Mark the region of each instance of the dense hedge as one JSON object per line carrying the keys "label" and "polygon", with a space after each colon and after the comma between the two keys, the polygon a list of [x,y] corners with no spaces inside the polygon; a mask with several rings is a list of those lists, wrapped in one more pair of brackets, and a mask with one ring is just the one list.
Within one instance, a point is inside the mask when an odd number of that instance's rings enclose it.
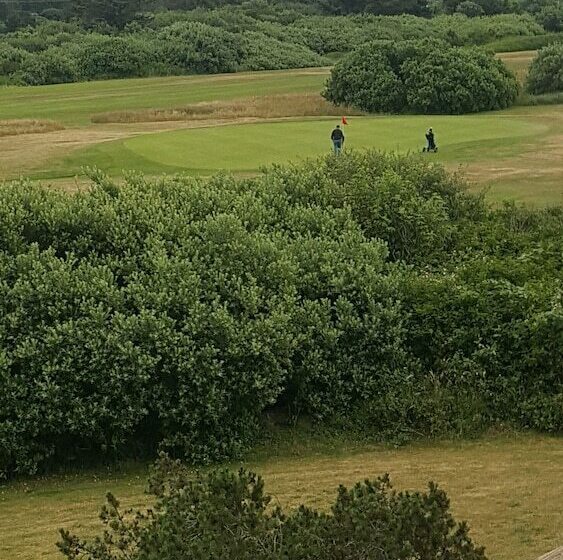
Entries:
{"label": "dense hedge", "polygon": [[435,113],[458,114],[506,108],[515,102],[518,92],[518,83],[513,74],[491,54],[475,47],[451,47],[440,41],[406,41],[402,42],[372,42],[361,47],[338,62],[333,69],[323,94],[330,102],[356,107],[370,112],[415,113]]}
{"label": "dense hedge", "polygon": [[32,472],[38,467],[93,455],[151,452],[158,446],[199,462],[231,457],[257,438],[262,411],[274,406],[354,429],[377,439],[473,432],[499,420],[548,431],[563,428],[561,361],[561,211],[487,210],[480,199],[465,193],[461,181],[423,160],[373,154],[352,154],[295,167],[274,168],[259,178],[238,182],[223,175],[207,181],[181,177],[151,182],[133,176],[120,188],[98,177],[91,191],[71,196],[23,184],[0,186],[0,472]]}
{"label": "dense hedge", "polygon": [[95,27],[84,27],[75,22],[39,20],[36,25],[0,36],[0,74],[2,81],[16,84],[33,85],[120,77],[225,72],[291,68],[329,65],[326,54],[347,52],[374,39],[397,41],[430,37],[455,45],[482,44],[508,36],[533,37],[545,31],[530,15],[503,15],[470,18],[460,14],[440,16],[430,19],[408,15],[386,17],[373,15],[331,16],[310,14],[302,5],[294,8],[258,2],[219,8],[212,10],[200,9],[184,12],[164,12],[140,14],[123,28],[118,29],[100,24]]}
{"label": "dense hedge", "polygon": [[554,43],[563,42],[563,33],[547,33],[549,34],[537,35],[533,35],[513,37],[508,37],[494,41],[485,45],[489,49],[496,53],[507,52],[531,50],[537,50]]}
{"label": "dense hedge", "polygon": [[484,549],[473,544],[466,523],[457,523],[451,514],[447,495],[432,482],[427,492],[398,492],[392,489],[388,475],[358,484],[350,489],[340,486],[330,513],[317,511],[303,505],[294,511],[285,513],[279,507],[270,507],[271,499],[264,491],[264,482],[260,476],[241,470],[236,474],[226,470],[194,475],[186,468],[167,459],[161,459],[151,475],[150,489],[157,499],[155,510],[136,514],[122,509],[114,496],[110,494],[100,516],[105,528],[104,535],[86,542],[62,529],[59,548],[69,560],[114,560],[125,557],[130,560],[176,560],[180,558],[194,560],[328,560],[388,559],[401,560],[446,558],[450,560],[485,560]]}
{"label": "dense hedge", "polygon": [[531,65],[527,77],[526,86],[528,91],[533,94],[539,94],[563,91],[563,42],[550,45],[541,49]]}

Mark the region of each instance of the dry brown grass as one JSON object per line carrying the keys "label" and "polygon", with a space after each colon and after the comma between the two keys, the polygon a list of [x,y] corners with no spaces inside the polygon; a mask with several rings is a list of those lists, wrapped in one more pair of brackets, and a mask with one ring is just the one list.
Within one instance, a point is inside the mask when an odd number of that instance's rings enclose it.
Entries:
{"label": "dry brown grass", "polygon": [[514,73],[521,84],[523,84],[527,76],[530,64],[537,55],[537,51],[524,51],[516,52],[500,53],[496,56],[504,62],[509,69]]}
{"label": "dry brown grass", "polygon": [[49,120],[21,119],[16,119],[14,120],[0,120],[0,137],[30,134],[36,134],[56,131],[64,129],[64,126],[55,121]]}
{"label": "dry brown grass", "polygon": [[100,113],[92,117],[92,122],[102,124],[121,123],[158,122],[195,120],[236,120],[246,118],[263,118],[267,119],[289,117],[334,116],[347,115],[362,115],[362,111],[335,106],[317,94],[282,94],[278,95],[257,96],[228,101],[202,102],[172,109],[150,109],[135,111],[120,111]]}
{"label": "dry brown grass", "polygon": [[[448,492],[456,518],[468,520],[475,542],[486,546],[490,560],[531,560],[563,544],[563,439],[530,434],[518,436],[494,436],[475,441],[423,444],[394,449],[368,446],[326,450],[295,446],[271,457],[248,462],[246,466],[264,475],[267,491],[273,495],[275,502],[291,509],[302,503],[325,510],[334,500],[339,483],[348,484],[389,472],[398,489],[424,489],[428,480],[435,480]],[[82,535],[92,535],[100,531],[100,523],[97,517],[105,492],[112,491],[128,507],[143,507],[151,501],[143,494],[146,472],[138,468],[119,475],[101,472],[74,476],[52,477],[0,486],[0,559],[5,560],[55,560],[59,557],[54,546],[58,527],[65,527]]]}

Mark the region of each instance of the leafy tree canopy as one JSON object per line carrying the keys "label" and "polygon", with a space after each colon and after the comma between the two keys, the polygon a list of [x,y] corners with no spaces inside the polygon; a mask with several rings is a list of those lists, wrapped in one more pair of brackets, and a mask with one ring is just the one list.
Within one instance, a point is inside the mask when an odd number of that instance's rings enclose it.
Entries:
{"label": "leafy tree canopy", "polygon": [[504,65],[491,54],[474,47],[452,47],[443,42],[434,40],[397,42],[374,42],[363,46],[346,56],[335,65],[323,95],[333,103],[353,106],[372,112],[406,113],[410,112],[434,114],[438,113],[457,114],[499,109],[510,106],[515,100],[518,92],[518,85],[515,77]]}

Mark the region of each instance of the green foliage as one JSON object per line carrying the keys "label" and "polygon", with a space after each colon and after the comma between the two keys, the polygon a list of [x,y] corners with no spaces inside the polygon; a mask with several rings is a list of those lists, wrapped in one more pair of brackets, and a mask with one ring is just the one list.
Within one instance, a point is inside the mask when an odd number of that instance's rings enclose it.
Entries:
{"label": "green foliage", "polygon": [[241,69],[245,70],[254,71],[273,69],[288,69],[296,67],[308,67],[321,66],[327,64],[327,60],[313,52],[304,45],[289,43],[283,41],[258,32],[247,32],[244,36],[245,41],[244,46],[244,57],[241,63]]}
{"label": "green foliage", "polygon": [[460,13],[469,17],[475,17],[484,15],[484,11],[483,7],[479,4],[470,0],[465,0],[456,6],[456,12]]}
{"label": "green foliage", "polygon": [[447,113],[458,114],[505,108],[514,103],[518,93],[518,85],[516,79],[504,65],[490,54],[477,48],[466,48],[449,47],[440,41],[410,41],[401,43],[375,42],[361,47],[337,63],[332,72],[323,95],[333,103],[354,106],[366,111],[399,113],[412,112],[427,114]]}
{"label": "green foliage", "polygon": [[559,32],[563,30],[563,5],[560,1],[543,7],[541,11],[536,15],[539,22],[547,32]]}
{"label": "green foliage", "polygon": [[[376,9],[375,5],[366,6],[367,12],[361,15],[322,15],[322,9],[309,5],[292,5],[255,2],[221,6],[210,9],[198,8],[187,11],[166,11],[148,12],[150,5],[141,6],[143,13],[128,0],[98,0],[75,3],[76,12],[65,17],[69,21],[54,21],[37,18],[31,25],[0,36],[0,50],[5,51],[11,47],[27,51],[27,55],[16,64],[5,65],[3,82],[35,84],[118,77],[227,72],[242,70],[281,69],[328,65],[327,54],[348,52],[375,39],[397,41],[433,37],[454,45],[482,44],[506,36],[535,36],[545,31],[531,15],[502,14],[486,17],[468,17],[458,12],[429,19],[412,15],[373,15],[374,11],[391,13],[390,4]],[[64,51],[56,52],[57,62],[49,65],[45,51],[53,47],[61,47]],[[336,14],[352,12],[359,6],[335,10]]]}
{"label": "green foliage", "polygon": [[224,175],[205,181],[182,177],[149,182],[133,175],[119,188],[97,173],[91,191],[71,196],[22,184],[0,186],[0,472],[27,473],[62,462],[154,452],[157,447],[203,463],[236,456],[256,440],[264,410],[281,406],[293,417],[305,413],[319,424],[344,423],[375,439],[470,433],[498,421],[553,431],[561,429],[560,323],[562,211],[487,210],[480,198],[467,194],[461,180],[421,158],[349,153],[294,167],[274,167],[259,178],[238,182]]}
{"label": "green foliage", "polygon": [[271,497],[264,493],[264,480],[255,474],[241,470],[236,474],[226,470],[212,471],[206,475],[190,473],[184,466],[161,457],[151,477],[150,488],[157,498],[156,509],[143,513],[123,512],[115,497],[109,493],[100,517],[106,528],[103,536],[87,542],[63,530],[58,547],[69,560],[116,560],[125,556],[131,560],[148,560],[154,558],[169,560],[184,558],[207,560],[230,558],[236,560],[309,560],[370,558],[374,560],[419,558],[427,560],[442,557],[454,560],[485,560],[484,550],[472,543],[466,523],[456,523],[450,512],[448,495],[431,482],[427,492],[398,492],[393,490],[388,475],[358,484],[349,490],[341,485],[330,513],[319,512],[303,505],[292,513],[284,513],[279,507],[269,508]]}
{"label": "green foliage", "polygon": [[517,105],[527,106],[550,105],[556,105],[563,104],[563,90],[558,92],[537,95],[533,95],[524,93],[520,95],[517,101]]}
{"label": "green foliage", "polygon": [[28,63],[17,73],[18,80],[27,85],[40,85],[47,84],[68,83],[76,81],[79,74],[79,69],[75,59],[68,56],[68,52],[64,48],[58,47],[51,47],[30,58]]}
{"label": "green foliage", "polygon": [[145,42],[128,37],[114,37],[91,35],[84,38],[82,42],[74,48],[74,58],[79,69],[80,79],[84,80],[142,76],[153,68],[156,62],[155,57],[156,55]]}
{"label": "green foliage", "polygon": [[507,37],[488,43],[486,47],[497,53],[502,52],[509,52],[531,50],[536,50],[557,42],[563,42],[563,33],[552,33],[547,34],[528,36],[523,36]]}
{"label": "green foliage", "polygon": [[240,36],[231,33],[205,24],[194,22],[177,22],[159,32],[158,37],[164,62],[170,66],[182,72],[207,73],[232,72],[236,70],[242,58],[242,47]]}
{"label": "green foliage", "polygon": [[537,56],[532,63],[527,77],[526,86],[527,90],[533,94],[540,94],[563,91],[563,43],[555,43],[540,50]]}
{"label": "green foliage", "polygon": [[27,51],[12,46],[8,44],[0,43],[0,76],[4,76],[13,75],[17,73],[26,66],[26,63],[29,56]]}

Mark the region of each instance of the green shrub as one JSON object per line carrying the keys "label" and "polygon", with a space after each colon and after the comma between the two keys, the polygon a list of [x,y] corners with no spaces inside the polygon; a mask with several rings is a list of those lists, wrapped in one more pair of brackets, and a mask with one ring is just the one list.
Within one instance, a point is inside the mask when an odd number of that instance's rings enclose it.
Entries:
{"label": "green shrub", "polygon": [[386,43],[375,42],[361,47],[337,63],[333,69],[323,95],[332,102],[357,107],[370,112],[413,112],[429,114],[444,113],[457,114],[504,108],[514,103],[518,92],[518,85],[516,79],[501,62],[489,54],[476,48],[456,48],[437,41],[422,41],[418,42]]}
{"label": "green shrub", "polygon": [[184,72],[195,73],[208,73],[231,72],[236,71],[242,58],[242,42],[240,37],[229,32],[204,24],[193,22],[182,23],[178,22],[162,30],[157,37],[162,45],[162,54],[167,64]]}
{"label": "green shrub", "polygon": [[121,510],[119,502],[110,493],[101,515],[106,531],[103,536],[90,541],[84,541],[62,529],[59,547],[68,559],[111,560],[120,558],[125,554],[132,560],[191,558],[195,560],[231,558],[235,560],[323,560],[329,558],[347,560],[362,558],[407,560],[413,558],[448,558],[454,560],[485,560],[484,550],[472,543],[466,523],[456,523],[449,510],[449,500],[443,490],[430,482],[428,492],[398,492],[393,490],[388,476],[356,484],[351,490],[341,486],[329,514],[302,506],[294,512],[284,513],[279,507],[269,508],[271,497],[264,493],[264,483],[260,476],[241,470],[236,475],[226,469],[193,476],[185,467],[162,458],[151,478],[151,489],[157,498],[156,510],[134,516]]}
{"label": "green shrub", "polygon": [[557,42],[563,42],[563,33],[552,33],[548,34],[526,36],[506,37],[486,44],[487,48],[495,52],[508,52],[532,50],[536,50]]}
{"label": "green shrub", "polygon": [[563,30],[563,5],[560,3],[544,6],[537,15],[537,19],[547,32],[559,32]]}
{"label": "green shrub", "polygon": [[19,73],[14,74],[21,74],[21,81],[27,85],[38,85],[64,83],[68,83],[77,81],[79,73],[79,69],[75,60],[63,47],[51,47],[46,50],[33,56],[28,59],[28,63],[23,66]]}
{"label": "green shrub", "polygon": [[512,207],[488,211],[481,198],[468,194],[461,179],[422,158],[353,152],[296,166],[274,167],[258,178],[239,181],[222,175],[206,181],[180,177],[149,181],[132,175],[119,187],[97,174],[91,190],[71,196],[24,184],[0,186],[0,473],[31,473],[60,463],[78,463],[93,458],[155,453],[157,447],[202,464],[238,455],[259,437],[263,412],[275,406],[294,416],[305,414],[319,425],[340,422],[374,439],[467,434],[501,421],[555,432],[563,428],[558,408],[562,391],[560,329],[561,245],[563,221],[562,209],[529,212]]}
{"label": "green shrub", "polygon": [[0,76],[8,76],[16,73],[27,66],[29,55],[27,52],[21,49],[13,47],[8,44],[0,43]]}
{"label": "green shrub", "polygon": [[150,73],[150,69],[154,66],[155,55],[147,43],[128,37],[112,37],[90,34],[73,51],[70,55],[79,69],[81,79],[86,80],[142,76]]}
{"label": "green shrub", "polygon": [[537,56],[532,63],[529,70],[526,83],[526,87],[529,92],[533,94],[540,94],[563,91],[563,43],[555,43],[540,50]]}
{"label": "green shrub", "polygon": [[290,43],[286,43],[263,34],[255,32],[248,32],[243,35],[245,40],[243,57],[240,69],[254,71],[273,69],[288,69],[292,68],[322,66],[328,63],[325,59],[310,50],[305,46]]}
{"label": "green shrub", "polygon": [[471,0],[465,0],[459,4],[456,8],[456,12],[458,12],[469,17],[475,17],[484,15],[484,10],[480,4],[476,3]]}

